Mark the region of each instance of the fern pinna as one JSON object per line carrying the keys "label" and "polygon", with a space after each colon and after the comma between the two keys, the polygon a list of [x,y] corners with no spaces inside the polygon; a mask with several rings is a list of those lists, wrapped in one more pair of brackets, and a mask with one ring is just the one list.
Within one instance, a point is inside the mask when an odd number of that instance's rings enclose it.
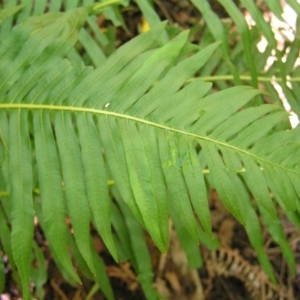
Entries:
{"label": "fern pinna", "polygon": [[[196,78],[190,80],[207,62],[219,45],[215,42],[202,49],[189,43],[189,31],[184,31],[162,47],[160,38],[167,24],[163,22],[124,45],[96,68],[87,66],[76,53],[76,45],[79,30],[97,6],[92,5],[60,13],[55,12],[29,18],[13,28],[10,35],[0,42],[0,142],[1,231],[1,250],[7,254],[16,278],[20,275],[24,299],[28,299],[30,278],[35,275],[31,265],[32,257],[40,257],[41,265],[43,260],[33,239],[34,217],[38,220],[48,241],[54,259],[68,282],[80,282],[69,253],[69,247],[81,271],[99,285],[108,299],[114,298],[103,264],[92,244],[90,234],[90,222],[95,226],[115,260],[131,260],[148,298],[153,300],[157,295],[152,286],[153,276],[148,252],[143,236],[142,227],[146,229],[159,249],[166,252],[169,240],[168,219],[170,215],[182,234],[186,232],[185,240],[208,245],[214,244],[207,198],[207,187],[215,188],[229,211],[244,225],[261,263],[268,275],[275,281],[271,266],[263,249],[263,241],[257,210],[276,241],[281,247],[291,269],[295,271],[293,254],[286,241],[277,214],[276,205],[280,206],[299,229],[299,178],[299,129],[289,129],[288,113],[276,105],[245,106],[261,92],[247,86],[238,86],[218,92],[211,92],[211,84]],[[1,11],[1,21],[17,11],[8,8]],[[65,222],[66,215],[72,225],[72,235]],[[197,267],[200,259],[191,259],[191,267]],[[195,257],[200,257],[199,251],[193,251]],[[256,200],[252,204],[250,194]]]}

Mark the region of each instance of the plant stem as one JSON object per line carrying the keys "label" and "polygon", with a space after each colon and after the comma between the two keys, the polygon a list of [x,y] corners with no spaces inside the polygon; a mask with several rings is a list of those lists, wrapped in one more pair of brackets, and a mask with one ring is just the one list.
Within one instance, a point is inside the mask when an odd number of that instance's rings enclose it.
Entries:
{"label": "plant stem", "polygon": [[[216,76],[207,76],[199,77],[204,81],[215,81],[228,80],[232,80],[234,79],[233,75],[218,75]],[[266,77],[260,76],[256,78],[259,80],[257,81],[264,82],[282,82],[283,80],[282,78],[276,77]],[[290,78],[285,79],[290,82],[300,82],[300,77],[292,77]],[[251,81],[251,76],[247,75],[242,75],[241,74],[240,79],[246,81]],[[194,79],[196,78],[192,78],[187,81],[189,82],[196,80]]]}

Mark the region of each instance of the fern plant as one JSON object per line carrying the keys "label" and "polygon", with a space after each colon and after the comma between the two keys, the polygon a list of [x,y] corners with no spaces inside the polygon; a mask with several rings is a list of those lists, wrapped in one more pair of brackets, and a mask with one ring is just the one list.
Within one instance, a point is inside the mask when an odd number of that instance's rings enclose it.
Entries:
{"label": "fern plant", "polygon": [[[91,5],[75,8],[69,7],[66,12],[52,12],[39,16],[42,11],[31,17],[27,7],[9,7],[0,11],[2,25],[0,49],[0,179],[1,194],[0,219],[0,250],[7,255],[16,281],[21,283],[24,299],[28,299],[30,280],[38,276],[30,263],[36,259],[41,274],[45,274],[43,254],[33,239],[34,219],[38,220],[48,241],[54,260],[69,283],[79,283],[80,279],[74,268],[74,262],[83,274],[101,288],[108,299],[113,299],[113,293],[106,275],[104,265],[92,244],[90,233],[90,223],[96,228],[112,256],[119,261],[131,260],[148,299],[159,297],[152,286],[153,275],[148,251],[143,236],[143,227],[161,251],[166,251],[169,240],[168,218],[172,218],[179,237],[188,255],[191,267],[200,267],[201,257],[196,243],[202,243],[210,249],[218,246],[212,232],[207,197],[207,188],[215,188],[227,208],[245,227],[259,260],[267,274],[275,281],[271,265],[263,248],[263,241],[258,214],[260,214],[275,241],[280,245],[291,269],[295,273],[293,253],[285,239],[277,214],[278,204],[300,230],[299,209],[299,128],[290,129],[288,114],[281,106],[266,104],[253,106],[253,98],[262,100],[260,90],[240,85],[215,92],[211,91],[212,84],[193,76],[209,65],[211,56],[221,47],[219,42],[211,43],[201,48],[189,42],[189,31],[183,31],[170,41],[166,41],[165,22],[161,23],[122,46],[106,59],[97,62],[101,48],[95,43],[90,46],[83,41],[90,41],[81,29],[103,5],[87,3]],[[90,56],[83,60],[78,53],[83,44]],[[47,277],[43,276],[37,286],[37,292],[42,299],[42,286]],[[12,26],[12,16],[22,9],[16,26]],[[71,221],[72,232],[67,226],[65,217]],[[250,194],[256,200],[252,204]],[[1,276],[1,289],[4,280]]]}

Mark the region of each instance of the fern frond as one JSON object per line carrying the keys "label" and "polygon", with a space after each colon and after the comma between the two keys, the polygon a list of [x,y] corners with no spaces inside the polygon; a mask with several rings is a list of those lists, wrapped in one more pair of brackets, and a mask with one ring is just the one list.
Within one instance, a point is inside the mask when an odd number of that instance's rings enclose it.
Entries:
{"label": "fern frond", "polygon": [[[231,31],[226,25],[213,11],[208,0],[192,0],[192,2],[201,13],[205,21],[206,29],[205,31],[206,35],[216,41],[222,41],[222,55],[218,55],[219,63],[214,60],[208,66],[218,65],[215,69],[211,69],[209,78],[215,81],[220,90],[224,89],[229,84],[224,80],[230,80],[237,84],[245,81],[257,89],[259,83],[260,89],[266,90],[271,96],[272,102],[280,105],[284,96],[291,107],[292,111],[299,115],[299,102],[296,95],[299,88],[299,74],[296,60],[299,55],[299,24],[295,29],[291,28],[292,33],[294,36],[291,41],[283,33],[280,28],[274,29],[271,25],[271,21],[266,21],[256,4],[254,0],[241,0],[239,4],[231,1],[219,1],[229,15],[231,26],[236,26],[237,30]],[[283,10],[280,1],[265,1],[268,6],[266,12],[275,14],[281,21]],[[247,25],[245,19],[239,7],[244,7],[251,16],[255,23],[250,26]],[[268,43],[262,53],[257,48],[257,44],[263,36]],[[296,13],[299,13],[299,5],[293,0],[286,2],[293,8]],[[277,82],[282,90],[283,94],[279,96],[277,91],[274,87],[273,82]],[[280,42],[277,41],[280,34],[282,37]],[[264,101],[269,101],[268,97],[264,96]],[[257,98],[258,103],[262,103],[262,99]],[[231,41],[233,46],[228,47]],[[211,76],[213,72],[217,76]],[[292,85],[290,80],[295,81]],[[204,73],[204,78],[208,75]]]}
{"label": "fern frond", "polygon": [[[196,47],[188,48],[188,32],[183,32],[160,48],[157,43],[164,31],[165,23],[160,24],[120,48],[96,69],[77,63],[73,65],[67,58],[78,38],[78,32],[90,12],[91,7],[74,9],[68,12],[31,18],[13,30],[10,37],[0,44],[0,68],[7,71],[0,74],[0,159],[2,176],[9,170],[5,185],[11,203],[12,243],[13,257],[22,279],[24,298],[28,298],[34,215],[39,213],[44,221],[42,226],[59,263],[72,279],[79,281],[68,256],[67,245],[71,245],[75,256],[87,276],[96,274],[97,282],[101,286],[99,270],[103,269],[90,242],[89,227],[92,221],[113,256],[131,257],[146,289],[153,298],[151,266],[145,244],[136,240],[134,235],[143,236],[136,219],[146,229],[160,250],[165,251],[169,242],[168,219],[170,211],[178,226],[184,228],[195,242],[201,240],[202,228],[211,238],[212,234],[206,191],[206,180],[203,170],[207,165],[209,172],[209,180],[230,212],[244,225],[269,275],[271,268],[263,252],[262,234],[256,214],[250,202],[248,191],[254,196],[264,218],[271,228],[270,218],[276,219],[274,199],[288,212],[299,213],[299,141],[295,136],[296,130],[282,131],[277,126],[288,120],[288,114],[281,108],[269,105],[246,107],[260,92],[252,88],[240,86],[207,95],[211,85],[199,79],[188,81],[209,59],[219,44],[212,44],[201,50]],[[37,213],[33,201],[33,168],[37,164],[37,179],[40,190],[41,211]],[[117,221],[118,209],[110,198],[107,178],[112,178],[116,184],[111,190],[124,216],[124,222]],[[67,214],[71,222],[73,235],[68,232],[64,219]],[[121,228],[125,223],[130,232],[125,237]],[[281,236],[277,239],[289,254],[288,249]],[[194,49],[194,56],[185,55],[187,49]],[[112,234],[110,217],[118,235]],[[120,251],[120,241],[125,244],[125,250]],[[9,51],[12,47],[15,51],[13,56]],[[294,268],[292,260],[289,265]]]}

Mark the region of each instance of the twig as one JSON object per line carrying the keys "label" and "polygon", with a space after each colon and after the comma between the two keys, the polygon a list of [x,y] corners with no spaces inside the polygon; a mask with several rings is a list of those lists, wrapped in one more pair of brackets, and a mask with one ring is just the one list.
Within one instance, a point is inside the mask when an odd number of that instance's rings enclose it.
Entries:
{"label": "twig", "polygon": [[50,281],[51,288],[52,287],[62,300],[69,300],[69,299],[65,294],[56,283],[52,278]]}

